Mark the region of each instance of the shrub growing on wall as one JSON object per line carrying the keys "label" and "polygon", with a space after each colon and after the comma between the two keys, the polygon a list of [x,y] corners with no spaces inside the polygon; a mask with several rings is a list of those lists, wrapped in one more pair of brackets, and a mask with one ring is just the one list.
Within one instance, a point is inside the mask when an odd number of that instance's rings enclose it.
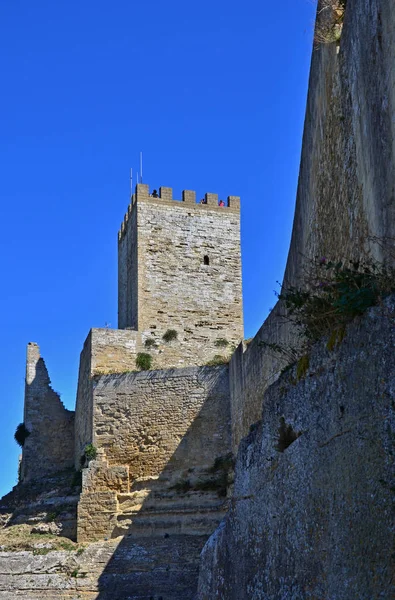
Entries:
{"label": "shrub growing on wall", "polygon": [[97,456],[97,448],[92,444],[88,444],[85,448],[85,457],[88,462],[91,460],[95,460]]}
{"label": "shrub growing on wall", "polygon": [[146,370],[150,370],[152,365],[152,357],[150,354],[146,353],[138,353],[136,359],[136,365],[139,369],[143,371]]}
{"label": "shrub growing on wall", "polygon": [[14,438],[17,443],[20,447],[23,447],[26,439],[30,434],[30,432],[26,427],[24,423],[20,423],[17,427],[14,436]]}
{"label": "shrub growing on wall", "polygon": [[165,342],[169,342],[173,340],[177,339],[178,335],[177,331],[173,329],[170,329],[166,331],[162,338]]}
{"label": "shrub growing on wall", "polygon": [[145,340],[144,344],[146,348],[153,348],[157,347],[157,345],[155,339],[152,337],[150,337]]}

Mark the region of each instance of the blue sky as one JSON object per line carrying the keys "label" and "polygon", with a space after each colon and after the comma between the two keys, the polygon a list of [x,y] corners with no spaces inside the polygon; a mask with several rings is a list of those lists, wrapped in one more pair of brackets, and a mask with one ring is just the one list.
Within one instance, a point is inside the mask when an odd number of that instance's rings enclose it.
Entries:
{"label": "blue sky", "polygon": [[74,408],[79,355],[89,328],[117,324],[117,231],[128,203],[130,166],[137,170],[140,150],[144,151],[144,181],[152,187],[171,186],[179,198],[183,189],[195,189],[199,197],[207,191],[242,197],[242,237],[245,337],[255,334],[275,300],[273,290],[282,277],[289,244],[296,192],[311,53],[315,5],[309,0],[283,0],[280,4],[261,0],[184,2],[180,0],[104,1],[3,0],[0,4],[0,70],[1,74],[0,117],[0,250],[3,284],[0,305],[3,335],[0,350],[2,372],[0,456],[0,496],[15,484],[19,449],[12,439],[16,426],[22,420],[26,345],[30,340],[39,343],[53,383],[68,408]]}

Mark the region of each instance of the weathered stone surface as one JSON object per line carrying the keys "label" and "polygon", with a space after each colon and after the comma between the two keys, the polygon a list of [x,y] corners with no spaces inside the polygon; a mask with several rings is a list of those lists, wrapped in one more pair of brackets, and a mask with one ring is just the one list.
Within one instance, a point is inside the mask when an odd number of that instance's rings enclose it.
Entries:
{"label": "weathered stone surface", "polygon": [[[232,344],[238,344],[243,337],[240,237],[240,215],[238,197],[229,197],[230,206],[218,207],[217,197],[213,194],[208,195],[207,204],[198,204],[187,201],[179,202],[171,200],[171,188],[161,188],[161,198],[149,197],[147,185],[138,184],[119,236],[119,327],[137,329],[142,335],[141,343],[150,337],[156,344],[149,351],[154,355],[154,368],[179,367],[204,364],[215,355],[225,353],[214,344],[219,339],[226,339],[229,344],[227,355]],[[169,328],[178,332],[177,340],[167,343],[161,338]]]}
{"label": "weathered stone surface", "polygon": [[[357,258],[371,255],[378,260],[390,261],[394,259],[395,203],[395,72],[393,68],[395,49],[395,14],[393,0],[347,0],[344,26],[339,48],[334,44],[322,44],[313,50],[312,57],[299,178],[292,236],[284,280],[287,286],[294,285],[301,281],[306,266],[318,256],[338,259]],[[284,345],[296,343],[289,328],[277,314],[282,308],[277,305],[242,356],[242,348],[233,356],[231,370],[238,379],[231,385],[233,442],[235,448],[248,431],[249,425],[260,418],[259,397],[277,376],[283,365],[273,353],[259,346],[259,341],[264,340]]]}
{"label": "weathered stone surface", "polygon": [[28,600],[75,600],[79,599],[98,600],[148,600],[160,598],[175,600],[192,600],[197,586],[199,554],[207,536],[176,536],[143,538],[132,537],[94,544],[76,551],[50,551],[44,555],[31,552],[0,552],[0,600],[12,600],[23,597]]}
{"label": "weathered stone surface", "polygon": [[[94,378],[92,390],[93,424],[91,439],[99,451],[98,459],[90,462],[88,469],[84,469],[82,494],[78,510],[78,540],[83,541],[112,537],[132,531],[156,531],[178,533],[209,534],[222,516],[227,483],[227,473],[220,469],[213,471],[215,460],[230,454],[230,423],[228,366],[219,366],[108,375]],[[223,495],[218,502],[218,494]]]}
{"label": "weathered stone surface", "polygon": [[46,475],[53,474],[73,466],[74,460],[74,412],[65,409],[58,394],[51,388],[49,376],[44,361],[40,356],[39,345],[29,342],[27,350],[24,419],[25,425],[30,434],[26,439],[23,448],[21,467],[21,481],[27,481],[41,478]]}
{"label": "weathered stone surface", "polygon": [[268,389],[263,399],[262,420],[241,443],[236,466],[236,477],[230,512],[205,548],[200,573],[199,600],[230,600],[271,599],[304,600],[316,598],[351,600],[389,599],[395,597],[394,515],[395,459],[395,298],[351,323],[342,344],[329,353],[324,342],[314,347],[305,378],[296,382],[296,368],[284,375]]}
{"label": "weathered stone surface", "polygon": [[[77,530],[77,505],[81,488],[79,480],[72,468],[66,471],[48,476],[40,480],[31,480],[26,483],[19,484],[8,494],[0,499],[0,522],[2,527],[26,524],[27,526],[45,529],[52,529],[52,532],[76,540]],[[0,529],[1,533],[8,530]]]}

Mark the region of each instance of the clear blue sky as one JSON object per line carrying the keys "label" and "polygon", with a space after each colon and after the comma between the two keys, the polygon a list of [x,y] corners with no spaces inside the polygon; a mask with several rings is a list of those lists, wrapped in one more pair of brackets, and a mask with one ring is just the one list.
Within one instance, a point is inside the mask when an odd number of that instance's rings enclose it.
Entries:
{"label": "clear blue sky", "polygon": [[2,293],[0,297],[0,314],[2,319],[1,368],[0,497],[16,483],[18,447],[12,438],[16,427],[22,420],[26,345],[30,340],[39,343],[53,383],[68,408],[74,408],[79,354],[89,329],[117,323],[117,231],[128,203],[130,167],[137,168],[140,149],[144,151],[144,179],[151,187],[172,186],[178,198],[182,189],[195,189],[200,197],[207,191],[242,197],[242,237],[245,333],[248,338],[256,332],[275,300],[273,290],[284,269],[293,218],[311,52],[315,5],[309,0],[262,1],[206,0],[187,2],[181,0],[107,1],[4,0],[0,4],[0,70],[1,74],[0,167]]}

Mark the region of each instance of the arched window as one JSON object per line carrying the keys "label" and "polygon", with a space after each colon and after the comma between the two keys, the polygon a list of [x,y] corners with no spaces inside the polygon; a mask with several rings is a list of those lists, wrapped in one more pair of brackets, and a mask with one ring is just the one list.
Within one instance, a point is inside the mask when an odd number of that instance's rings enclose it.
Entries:
{"label": "arched window", "polygon": [[204,265],[209,265],[209,258],[206,254],[204,257]]}

